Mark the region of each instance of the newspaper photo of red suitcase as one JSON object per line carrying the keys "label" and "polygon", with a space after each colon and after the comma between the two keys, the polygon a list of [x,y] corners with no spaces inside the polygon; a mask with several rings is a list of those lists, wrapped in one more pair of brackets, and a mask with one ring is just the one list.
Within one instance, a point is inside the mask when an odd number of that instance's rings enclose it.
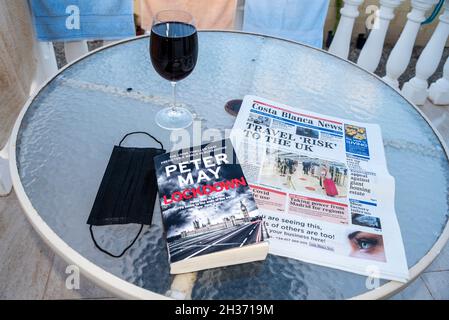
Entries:
{"label": "newspaper photo of red suitcase", "polygon": [[328,178],[324,180],[324,187],[327,195],[330,196],[336,196],[338,195],[338,191],[335,184],[333,180],[329,178]]}

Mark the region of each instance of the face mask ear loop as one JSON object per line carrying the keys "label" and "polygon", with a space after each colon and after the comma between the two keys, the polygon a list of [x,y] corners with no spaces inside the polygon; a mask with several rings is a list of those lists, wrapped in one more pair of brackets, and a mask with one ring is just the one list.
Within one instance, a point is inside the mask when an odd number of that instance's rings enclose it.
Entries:
{"label": "face mask ear loop", "polygon": [[102,252],[114,258],[119,258],[123,256],[126,252],[126,251],[132,247],[137,240],[141,233],[143,229],[144,224],[141,224],[140,229],[138,233],[134,239],[132,241],[119,255],[115,255],[100,247],[96,240],[94,236],[93,229],[93,225],[90,225],[90,234],[93,241],[96,247]]}
{"label": "face mask ear loop", "polygon": [[119,144],[120,147],[121,145],[127,137],[133,135],[138,134],[142,134],[146,135],[151,138],[160,145],[162,150],[164,149],[164,147],[162,143],[160,141],[150,134],[146,132],[138,131],[134,132],[132,132],[125,135],[121,140]]}

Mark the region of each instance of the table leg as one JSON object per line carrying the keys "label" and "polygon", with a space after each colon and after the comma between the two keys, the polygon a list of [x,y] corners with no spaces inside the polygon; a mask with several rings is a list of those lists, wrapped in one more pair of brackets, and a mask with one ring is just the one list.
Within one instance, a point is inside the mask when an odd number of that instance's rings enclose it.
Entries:
{"label": "table leg", "polygon": [[172,283],[170,290],[165,294],[173,299],[180,300],[190,300],[193,287],[197,278],[197,272],[192,272],[194,273],[189,273],[176,275]]}
{"label": "table leg", "polygon": [[9,146],[9,142],[7,142],[5,146],[1,151],[0,149],[0,196],[6,196],[11,192],[12,188],[12,182],[9,169],[9,157],[8,152]]}

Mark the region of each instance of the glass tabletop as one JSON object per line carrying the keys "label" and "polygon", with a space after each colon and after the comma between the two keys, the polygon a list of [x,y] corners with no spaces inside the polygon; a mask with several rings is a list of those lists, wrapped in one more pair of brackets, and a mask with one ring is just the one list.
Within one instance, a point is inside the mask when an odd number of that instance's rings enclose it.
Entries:
{"label": "glass tabletop", "polygon": [[[112,149],[127,132],[146,131],[156,136],[168,150],[181,139],[182,132],[161,130],[154,122],[154,114],[171,102],[171,86],[153,71],[148,51],[150,39],[143,37],[101,50],[79,61],[62,72],[40,91],[25,114],[18,133],[16,155],[19,177],[28,198],[41,217],[56,234],[72,248],[99,267],[133,284],[160,294],[166,294],[173,280],[170,275],[159,207],[155,209],[152,226],[146,228],[134,246],[120,259],[114,259],[98,251],[91,240],[87,220]],[[191,75],[179,83],[178,99],[195,114],[204,133],[201,140],[194,136],[190,144],[201,144],[228,134],[235,118],[225,112],[224,105],[229,100],[242,98],[247,94],[256,95],[297,107],[333,116],[365,122],[378,123],[382,129],[389,171],[396,179],[396,207],[409,267],[413,266],[429,251],[440,235],[448,219],[448,159],[438,138],[423,117],[399,94],[377,78],[354,65],[321,51],[294,43],[263,36],[231,32],[199,32],[199,63]],[[268,256],[266,261],[203,271],[199,273],[192,292],[192,299],[334,299],[349,298],[366,292],[366,277],[276,256]],[[109,250],[119,252],[134,236],[140,226],[128,225],[95,229],[97,240]],[[129,140],[128,145],[152,145],[144,137],[134,137]]]}

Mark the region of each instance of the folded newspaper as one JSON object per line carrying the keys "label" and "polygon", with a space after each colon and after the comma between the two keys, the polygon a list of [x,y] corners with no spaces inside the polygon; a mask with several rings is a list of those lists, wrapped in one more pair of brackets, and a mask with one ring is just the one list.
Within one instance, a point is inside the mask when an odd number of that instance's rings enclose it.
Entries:
{"label": "folded newspaper", "polygon": [[408,281],[409,275],[401,234],[394,207],[395,182],[387,168],[380,127],[374,124],[363,123],[331,117],[295,108],[254,96],[246,96],[244,100],[231,134],[232,140],[245,175],[252,188],[259,209],[264,215],[270,237],[270,253],[374,277],[400,281]]}

